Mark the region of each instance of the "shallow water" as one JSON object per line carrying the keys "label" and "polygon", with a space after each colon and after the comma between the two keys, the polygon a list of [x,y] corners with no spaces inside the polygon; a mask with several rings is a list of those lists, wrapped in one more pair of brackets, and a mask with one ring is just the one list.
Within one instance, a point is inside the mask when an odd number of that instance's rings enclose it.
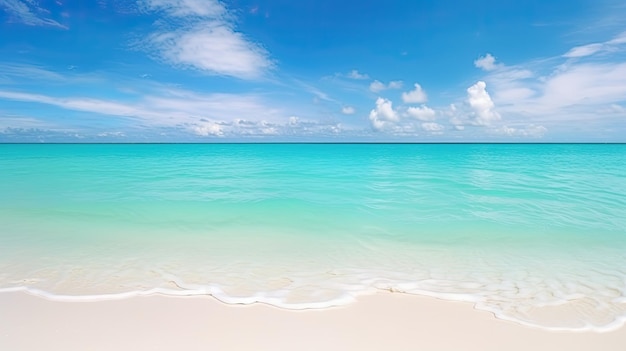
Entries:
{"label": "shallow water", "polygon": [[324,308],[353,301],[358,295],[386,290],[475,302],[476,307],[494,312],[498,317],[544,328],[574,330],[608,330],[621,326],[626,318],[626,145],[344,144],[64,145],[4,145],[0,146],[0,291],[23,289],[57,299],[113,298],[152,292],[182,295],[210,294],[227,303],[263,302],[286,308]]}

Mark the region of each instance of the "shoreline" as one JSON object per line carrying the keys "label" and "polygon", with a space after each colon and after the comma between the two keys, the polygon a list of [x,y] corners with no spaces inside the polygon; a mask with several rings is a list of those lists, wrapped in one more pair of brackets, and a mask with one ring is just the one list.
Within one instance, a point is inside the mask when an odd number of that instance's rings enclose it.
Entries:
{"label": "shoreline", "polygon": [[607,332],[576,332],[546,331],[495,318],[492,313],[474,309],[471,303],[441,300],[432,297],[383,292],[372,295],[359,296],[356,302],[348,305],[319,310],[286,310],[264,304],[240,305],[225,304],[210,296],[165,296],[157,294],[112,300],[92,301],[53,301],[21,291],[0,293],[0,348],[10,350],[46,349],[51,350],[169,350],[173,349],[200,350],[214,349],[299,350],[379,350],[383,348],[443,350],[520,350],[537,349],[602,350],[606,351],[621,350],[626,343],[626,327]]}

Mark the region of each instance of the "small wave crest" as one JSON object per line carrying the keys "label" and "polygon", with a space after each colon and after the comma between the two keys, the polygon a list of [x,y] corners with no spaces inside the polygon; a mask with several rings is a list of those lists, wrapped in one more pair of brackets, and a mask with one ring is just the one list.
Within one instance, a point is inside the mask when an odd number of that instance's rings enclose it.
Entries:
{"label": "small wave crest", "polygon": [[444,254],[437,250],[423,250],[417,254],[411,249],[378,245],[378,257],[368,256],[364,252],[340,259],[315,255],[300,256],[298,260],[262,262],[258,257],[251,261],[218,262],[191,257],[186,261],[177,261],[151,259],[149,266],[126,262],[121,262],[115,266],[82,262],[80,268],[54,267],[44,271],[20,272],[30,279],[13,279],[5,276],[0,293],[22,291],[54,301],[96,301],[157,294],[172,296],[210,296],[226,304],[247,304],[262,303],[289,310],[322,309],[354,303],[360,296],[384,291],[433,297],[445,300],[464,301],[474,304],[475,308],[493,313],[497,318],[547,330],[608,332],[626,324],[626,273],[618,267],[626,267],[623,256],[617,255],[610,257],[614,263],[610,268],[598,261],[590,262],[591,256],[573,260],[565,260],[557,255],[551,259],[541,256],[520,256],[498,253],[467,255],[468,250],[448,251]]}

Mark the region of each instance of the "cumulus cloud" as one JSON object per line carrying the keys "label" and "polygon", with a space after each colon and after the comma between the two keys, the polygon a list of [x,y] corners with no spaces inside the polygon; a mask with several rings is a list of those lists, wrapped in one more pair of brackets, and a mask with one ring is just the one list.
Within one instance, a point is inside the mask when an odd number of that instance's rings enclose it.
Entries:
{"label": "cumulus cloud", "polygon": [[351,70],[346,76],[349,78],[359,80],[364,80],[369,79],[369,76],[366,74],[361,73],[357,70]]}
{"label": "cumulus cloud", "polygon": [[494,70],[500,66],[499,64],[496,64],[496,60],[495,57],[488,53],[486,55],[481,57],[474,61],[474,65],[478,68],[480,68],[486,71],[490,71]]}
{"label": "cumulus cloud", "polygon": [[401,89],[403,85],[403,81],[392,81],[387,84],[385,84],[377,80],[375,80],[370,84],[369,88],[371,92],[377,93],[384,90],[391,89]]}
{"label": "cumulus cloud", "polygon": [[513,104],[530,97],[537,93],[528,83],[528,79],[533,78],[534,74],[530,70],[515,66],[508,66],[502,63],[496,63],[496,59],[491,54],[487,54],[474,62],[475,66],[489,72],[485,79],[491,86],[494,93],[494,100],[498,102],[499,106],[503,104]]}
{"label": "cumulus cloud", "polygon": [[386,89],[387,87],[385,84],[377,80],[376,80],[372,82],[369,87],[370,91],[375,92],[379,92]]}
{"label": "cumulus cloud", "polygon": [[[157,30],[148,37],[145,44],[146,48],[152,55],[168,64],[179,67],[196,69],[209,74],[228,76],[244,79],[253,79],[261,77],[265,72],[273,67],[273,62],[269,57],[269,53],[260,45],[248,39],[241,33],[236,31],[234,23],[230,19],[231,15],[223,4],[216,0],[179,0],[175,1],[155,0],[146,0],[142,2],[145,10],[163,14],[169,21],[157,22]],[[173,27],[165,23],[174,23]]]}
{"label": "cumulus cloud", "polygon": [[403,102],[408,103],[423,103],[427,101],[427,95],[419,84],[415,83],[414,86],[414,90],[407,92],[402,93],[402,98]]}
{"label": "cumulus cloud", "polygon": [[345,128],[339,123],[323,123],[319,121],[308,119],[303,119],[296,117],[298,119],[292,122],[291,117],[289,126],[289,128],[279,133],[282,134],[297,136],[331,135],[335,136],[340,133],[346,133],[349,129]]}
{"label": "cumulus cloud", "polygon": [[422,129],[426,130],[424,131],[435,132],[440,132],[444,130],[445,129],[443,125],[433,122],[426,122],[421,124]]}
{"label": "cumulus cloud", "polygon": [[354,107],[349,106],[345,106],[343,107],[342,108],[342,113],[348,115],[354,114],[355,112],[355,111]]}
{"label": "cumulus cloud", "polygon": [[191,130],[198,135],[203,136],[223,136],[224,133],[220,125],[214,122],[200,122],[196,124],[191,126]]}
{"label": "cumulus cloud", "polygon": [[432,109],[424,105],[420,107],[409,107],[406,111],[406,112],[409,116],[417,119],[423,121],[430,121],[434,120],[436,116],[436,112]]}
{"label": "cumulus cloud", "polygon": [[443,125],[434,122],[438,112],[424,105],[417,107],[407,107],[401,106],[394,109],[392,101],[379,97],[376,101],[376,107],[370,111],[369,119],[374,130],[388,133],[396,135],[415,135],[422,131],[430,132],[428,134],[441,134],[446,129]]}
{"label": "cumulus cloud", "polygon": [[390,81],[387,87],[389,88],[387,89],[401,89],[403,86],[403,82],[401,81]]}
{"label": "cumulus cloud", "polygon": [[472,110],[475,117],[473,121],[476,125],[486,126],[490,125],[495,121],[500,120],[500,116],[494,109],[495,106],[489,94],[486,90],[486,83],[483,81],[479,81],[467,89],[467,100]]}
{"label": "cumulus cloud", "polygon": [[501,134],[509,136],[525,137],[538,138],[543,137],[546,132],[547,132],[547,128],[541,125],[530,124],[530,125],[522,127],[514,127],[504,126],[492,130],[497,134]]}
{"label": "cumulus cloud", "polygon": [[369,118],[374,129],[378,130],[382,130],[387,124],[399,121],[399,115],[393,108],[392,102],[390,100],[379,97],[376,101],[376,108],[370,111]]}
{"label": "cumulus cloud", "polygon": [[50,12],[42,8],[34,1],[6,0],[0,0],[0,8],[4,8],[8,15],[11,21],[17,22],[31,26],[46,26],[67,29],[67,27],[52,19],[46,18],[49,13]]}

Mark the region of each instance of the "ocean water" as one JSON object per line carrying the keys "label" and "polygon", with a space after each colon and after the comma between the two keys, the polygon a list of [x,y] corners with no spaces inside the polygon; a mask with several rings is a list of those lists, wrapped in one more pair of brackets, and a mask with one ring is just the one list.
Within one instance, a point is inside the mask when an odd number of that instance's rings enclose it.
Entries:
{"label": "ocean water", "polygon": [[288,309],[325,308],[354,302],[359,296],[383,290],[473,302],[476,308],[491,311],[499,318],[546,329],[607,331],[622,326],[626,320],[626,145],[524,144],[257,144],[18,145],[0,144],[0,292],[24,290],[53,299],[74,300],[115,298],[154,293],[177,295],[210,295],[226,303],[265,303]]}

